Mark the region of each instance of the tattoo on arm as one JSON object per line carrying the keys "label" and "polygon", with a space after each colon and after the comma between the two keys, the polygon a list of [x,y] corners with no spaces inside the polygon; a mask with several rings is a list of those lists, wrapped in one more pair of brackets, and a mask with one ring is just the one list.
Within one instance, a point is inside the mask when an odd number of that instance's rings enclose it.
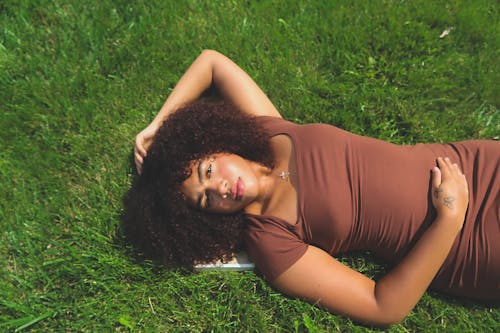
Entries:
{"label": "tattoo on arm", "polygon": [[453,208],[453,203],[455,200],[455,198],[450,196],[451,197],[445,197],[443,203],[445,206],[451,209]]}

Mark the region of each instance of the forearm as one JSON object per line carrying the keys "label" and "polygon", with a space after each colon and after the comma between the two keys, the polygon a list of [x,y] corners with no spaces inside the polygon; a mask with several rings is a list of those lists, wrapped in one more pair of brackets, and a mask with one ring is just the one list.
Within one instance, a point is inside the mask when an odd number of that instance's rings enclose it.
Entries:
{"label": "forearm", "polygon": [[205,50],[197,57],[178,82],[153,121],[159,125],[170,113],[179,107],[196,99],[201,96],[202,93],[210,87],[212,83],[213,63],[211,60],[211,51]]}
{"label": "forearm", "polygon": [[209,50],[204,50],[183,75],[166,101],[153,123],[159,124],[173,111],[179,107],[196,99],[206,90],[213,85],[224,99],[232,103],[238,110],[252,116],[268,116],[281,117],[279,112],[265,94],[247,73],[231,60],[217,51]]}
{"label": "forearm", "polygon": [[448,223],[444,217],[436,219],[415,245],[408,255],[388,274],[375,284],[375,297],[380,310],[385,314],[389,316],[391,322],[398,322],[404,318],[413,308],[422,296],[442,265],[448,254],[458,233],[459,232],[449,226],[453,223]]}

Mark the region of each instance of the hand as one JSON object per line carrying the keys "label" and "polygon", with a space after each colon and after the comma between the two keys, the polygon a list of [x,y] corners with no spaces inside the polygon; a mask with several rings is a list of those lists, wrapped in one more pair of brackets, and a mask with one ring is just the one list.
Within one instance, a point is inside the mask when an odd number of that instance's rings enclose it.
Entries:
{"label": "hand", "polygon": [[451,163],[450,158],[443,158],[439,157],[437,161],[439,168],[435,166],[432,172],[432,202],[438,213],[438,218],[441,217],[448,221],[453,221],[454,225],[461,229],[463,225],[468,204],[468,185],[465,176],[461,171],[459,167],[456,163]]}
{"label": "hand", "polygon": [[134,158],[137,171],[140,175],[142,172],[142,166],[144,159],[146,156],[148,147],[151,145],[153,138],[159,127],[156,123],[152,123],[148,126],[137,135],[135,139],[134,154]]}

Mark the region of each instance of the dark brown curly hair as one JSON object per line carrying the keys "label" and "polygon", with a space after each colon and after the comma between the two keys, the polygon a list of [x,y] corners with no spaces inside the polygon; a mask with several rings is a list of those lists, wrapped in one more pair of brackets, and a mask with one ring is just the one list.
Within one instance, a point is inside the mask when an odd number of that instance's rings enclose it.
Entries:
{"label": "dark brown curly hair", "polygon": [[136,177],[132,186],[124,198],[124,212],[122,223],[126,239],[146,257],[170,266],[192,267],[195,263],[205,263],[219,259],[224,261],[230,259],[232,254],[241,247],[244,220],[242,212],[224,215],[203,212],[189,206],[180,190],[181,183],[191,175],[189,167],[192,161],[199,160],[216,153],[225,152],[236,154],[248,160],[255,161],[272,168],[273,164],[273,156],[271,152],[269,136],[253,117],[247,115],[226,101],[202,99],[181,107],[167,118],[157,132],[144,160],[142,174]]}

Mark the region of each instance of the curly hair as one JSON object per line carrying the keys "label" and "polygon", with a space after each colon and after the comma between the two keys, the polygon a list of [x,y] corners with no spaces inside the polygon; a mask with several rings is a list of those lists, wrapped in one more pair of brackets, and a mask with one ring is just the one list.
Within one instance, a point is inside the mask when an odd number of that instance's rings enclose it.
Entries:
{"label": "curly hair", "polygon": [[197,263],[203,263],[219,260],[225,261],[231,258],[231,254],[241,248],[244,219],[242,212],[230,214],[212,214],[198,210],[188,205],[180,189],[182,182],[189,177],[191,162],[222,152],[236,154],[246,159],[260,163],[271,168],[273,167],[273,156],[271,152],[269,134],[256,122],[255,118],[245,114],[227,102],[212,100],[199,100],[180,108],[170,115],[158,130],[144,160],[142,174],[136,177],[130,189],[124,198],[124,212],[122,223],[126,239],[141,252],[143,256],[169,266],[178,266],[191,267]]}

